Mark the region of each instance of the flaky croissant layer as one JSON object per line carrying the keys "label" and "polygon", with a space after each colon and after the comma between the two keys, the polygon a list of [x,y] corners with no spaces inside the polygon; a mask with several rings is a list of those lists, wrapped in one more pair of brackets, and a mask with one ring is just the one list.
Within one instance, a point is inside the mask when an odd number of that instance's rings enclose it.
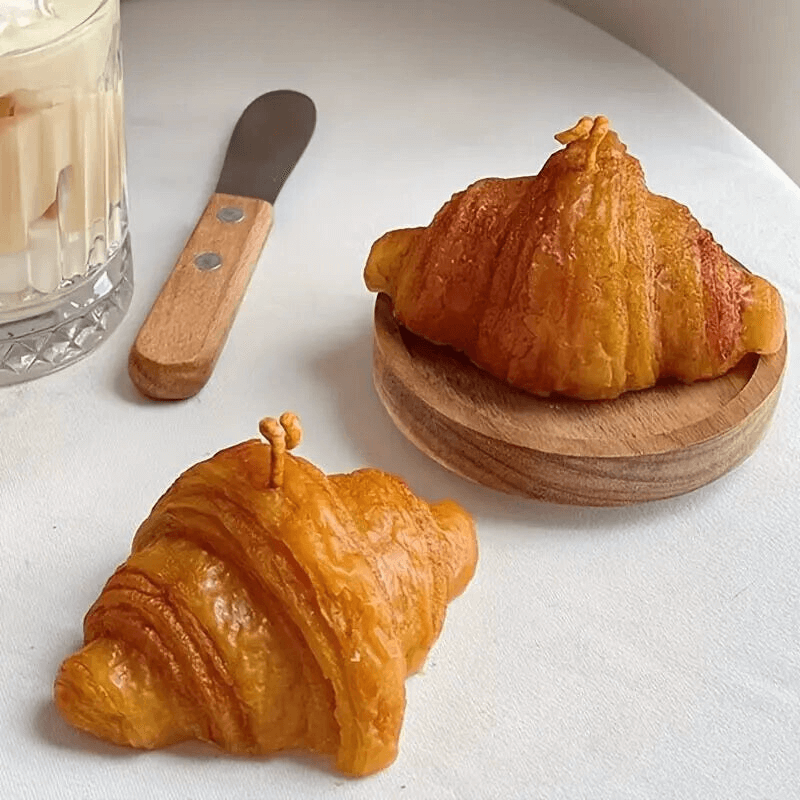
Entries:
{"label": "flaky croissant layer", "polygon": [[[62,664],[55,685],[55,701],[64,718],[77,727],[118,744],[150,749],[189,739],[201,739],[236,753],[263,754],[293,747],[335,755],[340,771],[360,776],[384,768],[395,758],[405,703],[404,682],[408,673],[419,668],[442,629],[447,603],[464,589],[473,574],[478,556],[473,520],[453,502],[430,505],[412,494],[400,479],[374,469],[328,477],[306,461],[285,452],[287,440],[275,426],[264,427],[269,443],[252,440],[221,452],[186,471],[160,499],[135,536],[130,557],[110,579],[84,620],[85,646]],[[285,414],[289,448],[299,440],[299,428]]]}
{"label": "flaky croissant layer", "polygon": [[776,353],[784,338],[784,309],[776,288],[734,262],[683,205],[648,192],[639,162],[630,156],[604,117],[582,119],[574,128],[556,137],[567,146],[550,157],[535,177],[481,180],[451,197],[428,227],[390,231],[373,244],[364,273],[368,288],[391,296],[395,315],[407,328],[434,342],[454,346],[491,374],[531,393],[547,396],[553,392],[585,399],[613,398],[628,390],[648,388],[667,376],[686,383],[727,373],[747,352]]}

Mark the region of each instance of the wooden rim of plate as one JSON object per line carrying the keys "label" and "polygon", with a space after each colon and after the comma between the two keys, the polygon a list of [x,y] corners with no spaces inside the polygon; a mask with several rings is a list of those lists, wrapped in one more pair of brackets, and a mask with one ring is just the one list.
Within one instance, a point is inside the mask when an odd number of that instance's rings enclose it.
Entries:
{"label": "wooden rim of plate", "polygon": [[375,306],[373,376],[378,395],[401,432],[421,450],[457,474],[496,489],[541,500],[582,505],[618,505],[670,497],[690,491],[721,476],[753,452],[766,430],[778,397],[787,354],[786,339],[779,353],[768,356],[748,355],[725,376],[692,384],[666,383],[608,401],[582,401],[559,397],[539,398],[507,385],[479,368],[451,348],[433,344],[409,332],[394,320],[390,297],[379,294]]}

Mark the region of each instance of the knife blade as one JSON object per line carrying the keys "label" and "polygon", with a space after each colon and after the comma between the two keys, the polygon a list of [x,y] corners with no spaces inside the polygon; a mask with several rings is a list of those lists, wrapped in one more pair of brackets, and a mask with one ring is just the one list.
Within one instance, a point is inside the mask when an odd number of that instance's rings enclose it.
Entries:
{"label": "knife blade", "polygon": [[310,141],[316,122],[316,108],[308,96],[291,90],[277,90],[258,97],[245,109],[234,128],[215,190],[136,337],[128,358],[129,377],[143,394],[154,399],[184,399],[195,395],[207,382],[223,348],[273,223],[273,206],[280,191]]}

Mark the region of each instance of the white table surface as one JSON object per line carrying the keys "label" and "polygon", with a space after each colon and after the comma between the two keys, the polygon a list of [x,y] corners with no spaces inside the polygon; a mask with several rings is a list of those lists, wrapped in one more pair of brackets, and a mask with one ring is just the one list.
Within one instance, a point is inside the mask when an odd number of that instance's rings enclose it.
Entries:
{"label": "white table surface", "polygon": [[[559,8],[543,2],[292,0],[128,0],[123,5],[130,201],[137,290],[129,314],[115,335],[86,361],[40,381],[0,390],[0,549],[0,797],[104,800],[312,798],[791,798],[800,796],[800,545],[800,445],[796,347],[791,347],[784,388],[771,428],[757,453],[727,477],[679,499],[616,510],[577,509],[526,502],[469,485],[425,458],[396,431],[373,393],[370,374],[372,297],[362,285],[361,271],[371,242],[387,229],[426,223],[451,193],[481,176],[533,174],[557,145],[551,137],[585,114],[605,113],[643,163],[651,188],[687,203],[730,253],[778,285],[787,304],[791,340],[800,313],[800,191],[749,142],[694,95],[641,56]],[[126,557],[133,532],[162,492],[185,467],[257,432],[258,418],[287,409],[300,413],[307,434],[300,453],[330,472],[372,465],[402,474],[423,497],[454,497],[476,516],[481,548],[478,573],[464,595],[451,605],[445,629],[422,674],[410,678],[400,754],[392,768],[365,780],[344,779],[319,760],[290,755],[244,761],[195,744],[147,754],[111,747],[73,731],[56,715],[50,691],[58,663],[80,643],[82,617],[115,566]],[[318,106],[318,126],[311,144],[277,201],[275,226],[216,372],[200,396],[178,405],[147,402],[136,394],[126,375],[127,349],[212,189],[230,131],[244,105],[266,90],[288,87],[307,92]]]}

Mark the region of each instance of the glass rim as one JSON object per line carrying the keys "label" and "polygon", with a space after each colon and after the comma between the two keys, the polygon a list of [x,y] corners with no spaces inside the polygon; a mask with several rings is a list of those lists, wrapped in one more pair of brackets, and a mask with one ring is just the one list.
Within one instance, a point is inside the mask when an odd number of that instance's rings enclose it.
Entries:
{"label": "glass rim", "polygon": [[46,50],[52,47],[78,35],[81,29],[92,21],[106,7],[112,4],[118,4],[119,0],[98,0],[96,7],[86,17],[75,24],[75,25],[54,38],[40,44],[29,47],[12,50],[4,54],[0,54],[0,63],[7,59],[22,57]]}

